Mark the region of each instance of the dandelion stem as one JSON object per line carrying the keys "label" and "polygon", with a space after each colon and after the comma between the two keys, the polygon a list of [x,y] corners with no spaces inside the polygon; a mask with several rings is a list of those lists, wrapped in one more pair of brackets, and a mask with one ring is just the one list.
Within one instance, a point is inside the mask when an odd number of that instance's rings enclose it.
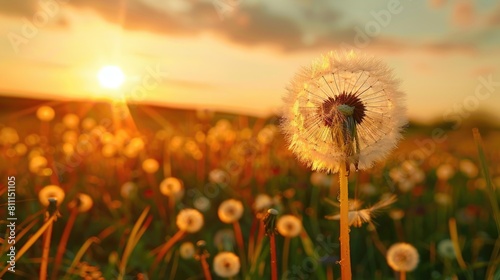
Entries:
{"label": "dandelion stem", "polygon": [[335,278],[334,279],[334,274],[333,267],[331,266],[327,266],[326,271],[327,269],[327,279],[330,280],[334,280]]}
{"label": "dandelion stem", "polygon": [[406,271],[400,271],[400,278],[398,279],[402,280],[406,280]]}
{"label": "dandelion stem", "polygon": [[274,233],[269,235],[270,243],[271,263],[272,280],[278,280],[277,262],[276,249],[275,235]]}
{"label": "dandelion stem", "polygon": [[39,279],[43,280],[47,279],[47,269],[49,256],[51,239],[52,231],[53,227],[53,223],[50,223],[44,235],[43,244],[42,259],[41,263]]}
{"label": "dandelion stem", "polygon": [[52,279],[57,279],[57,276],[60,265],[62,260],[63,254],[66,248],[70,233],[76,219],[78,212],[78,207],[74,207],[72,210],[67,222],[59,243],[55,258],[53,271],[52,274]]}
{"label": "dandelion stem", "polygon": [[457,230],[456,221],[454,218],[450,218],[449,223],[450,236],[452,241],[453,241],[453,245],[456,256],[457,261],[460,267],[464,270],[467,268],[464,260],[463,259],[460,248],[459,243]]}
{"label": "dandelion stem", "polygon": [[238,221],[234,221],[236,222],[233,222],[233,226],[235,234],[235,237],[238,244],[240,257],[241,259],[242,270],[243,276],[246,272],[246,262],[244,245],[244,241],[242,231]]}
{"label": "dandelion stem", "polygon": [[155,269],[165,254],[169,251],[172,246],[184,236],[185,232],[186,231],[180,230],[178,232],[163,245],[160,250],[156,257],[152,267],[152,269]]}
{"label": "dandelion stem", "polygon": [[342,280],[349,280],[352,278],[351,273],[350,248],[349,235],[349,227],[348,214],[349,210],[348,199],[348,175],[346,169],[346,162],[341,162],[339,170],[340,194],[340,231],[341,265],[341,274]]}
{"label": "dandelion stem", "polygon": [[282,274],[284,274],[287,272],[288,262],[288,258],[290,246],[291,237],[285,237],[283,250],[282,261]]}
{"label": "dandelion stem", "polygon": [[206,261],[207,257],[205,254],[202,254],[200,258],[201,263],[204,275],[206,280],[211,280],[212,278],[210,272],[209,266],[207,260]]}

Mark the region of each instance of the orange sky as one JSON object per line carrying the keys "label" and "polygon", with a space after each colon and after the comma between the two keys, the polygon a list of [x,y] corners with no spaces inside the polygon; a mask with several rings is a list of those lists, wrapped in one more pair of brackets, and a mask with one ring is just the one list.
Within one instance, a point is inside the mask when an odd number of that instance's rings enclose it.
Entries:
{"label": "orange sky", "polygon": [[[171,106],[211,108],[260,115],[278,112],[286,85],[300,67],[326,51],[352,47],[379,57],[391,66],[406,92],[410,117],[421,121],[453,119],[482,109],[500,116],[500,6],[493,1],[376,1],[372,3],[357,1],[347,4],[332,4],[326,1],[289,1],[219,0],[207,1],[173,0],[169,2],[154,0],[130,1],[30,0],[0,2],[0,34],[4,34],[0,42],[0,93],[16,96],[70,98],[79,99],[98,98],[111,94],[122,94],[131,101],[163,104]],[[128,79],[118,92],[102,89],[96,77],[99,68],[108,64],[120,65]]]}

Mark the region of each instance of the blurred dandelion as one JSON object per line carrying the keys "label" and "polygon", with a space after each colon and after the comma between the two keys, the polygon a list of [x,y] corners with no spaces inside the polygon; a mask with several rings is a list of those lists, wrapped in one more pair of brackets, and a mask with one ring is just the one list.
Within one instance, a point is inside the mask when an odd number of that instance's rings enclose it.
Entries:
{"label": "blurred dandelion", "polygon": [[194,256],[195,252],[195,248],[193,243],[191,242],[185,242],[181,244],[179,250],[181,258],[186,259],[192,259]]}
{"label": "blurred dandelion", "polygon": [[460,171],[464,173],[468,178],[476,178],[479,173],[478,167],[470,160],[468,159],[464,159],[459,162],[459,167]]}
{"label": "blurred dandelion", "polygon": [[239,258],[234,253],[230,252],[222,252],[217,254],[214,258],[213,263],[213,267],[214,271],[219,277],[228,278],[235,276],[239,273],[241,267]]}
{"label": "blurred dandelion", "polygon": [[230,199],[221,203],[221,204],[218,209],[218,215],[221,221],[225,223],[230,224],[236,222],[240,219],[243,214],[244,208],[242,202],[234,199]]}
{"label": "blurred dandelion", "polygon": [[284,274],[288,269],[288,259],[289,255],[290,245],[291,238],[296,237],[301,233],[302,229],[302,223],[300,219],[295,216],[291,215],[284,215],[279,217],[276,223],[276,229],[281,235],[285,237],[283,248],[282,261],[282,270]]}
{"label": "blurred dandelion", "polygon": [[209,210],[211,206],[211,202],[210,201],[207,197],[203,196],[198,196],[200,197],[195,198],[193,202],[193,206],[200,211],[205,212]]}
{"label": "blurred dandelion", "polygon": [[455,170],[453,166],[449,164],[441,164],[436,171],[437,178],[443,181],[447,181],[448,180],[455,174]]}
{"label": "blurred dandelion", "polygon": [[185,209],[181,210],[177,216],[176,221],[176,225],[178,226],[179,230],[184,231],[190,233],[194,233],[200,230],[204,223],[203,215],[197,210],[187,208],[189,209]]}
{"label": "blurred dandelion", "polygon": [[50,199],[56,199],[56,205],[60,205],[64,199],[65,195],[65,192],[59,186],[53,185],[48,185],[41,189],[38,195],[39,199],[40,202],[43,206],[48,207],[50,203]]}
{"label": "blurred dandelion", "polygon": [[55,113],[54,109],[48,106],[40,106],[36,112],[36,115],[38,119],[44,122],[48,122],[50,121],[55,117]]}
{"label": "blurred dandelion", "polygon": [[160,192],[164,195],[166,196],[176,198],[174,199],[179,200],[183,197],[184,193],[184,189],[183,186],[182,181],[177,178],[173,177],[168,177],[163,180],[160,184]]}
{"label": "blurred dandelion", "polygon": [[253,205],[253,208],[256,213],[259,213],[268,209],[272,206],[273,202],[271,197],[269,195],[265,194],[258,194],[255,198]]}
{"label": "blurred dandelion", "polygon": [[417,266],[419,262],[419,256],[418,252],[415,247],[410,244],[406,243],[395,243],[387,250],[386,259],[390,267],[394,270],[400,272],[400,279],[402,280],[406,279],[406,273],[414,270]]}
{"label": "blurred dandelion", "polygon": [[159,164],[157,160],[150,158],[143,161],[142,166],[143,169],[146,173],[151,174],[155,173],[159,168]]}
{"label": "blurred dandelion", "polygon": [[74,129],[78,128],[79,122],[80,120],[78,116],[74,114],[66,114],[63,118],[63,124],[69,129]]}
{"label": "blurred dandelion", "polygon": [[300,220],[300,219],[295,216],[291,215],[284,215],[279,218],[278,219],[276,225],[277,230],[282,236],[287,237],[295,237],[299,235],[302,229],[302,224]]}
{"label": "blurred dandelion", "polygon": [[456,258],[456,256],[453,243],[450,239],[444,239],[439,242],[437,247],[437,251],[440,256],[446,259],[450,259],[451,260]]}

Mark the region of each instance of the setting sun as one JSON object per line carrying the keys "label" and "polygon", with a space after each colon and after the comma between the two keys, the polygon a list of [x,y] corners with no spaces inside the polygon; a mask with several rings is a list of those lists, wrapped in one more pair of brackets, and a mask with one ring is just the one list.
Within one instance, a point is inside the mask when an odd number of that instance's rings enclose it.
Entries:
{"label": "setting sun", "polygon": [[102,67],[99,71],[98,76],[98,78],[100,83],[102,87],[108,88],[115,89],[119,87],[123,84],[125,77],[120,67],[111,65],[110,65]]}

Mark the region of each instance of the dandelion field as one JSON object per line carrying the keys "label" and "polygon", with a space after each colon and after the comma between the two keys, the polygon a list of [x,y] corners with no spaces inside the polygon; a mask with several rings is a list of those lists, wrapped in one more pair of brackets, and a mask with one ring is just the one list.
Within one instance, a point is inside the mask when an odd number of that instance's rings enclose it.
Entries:
{"label": "dandelion field", "polygon": [[[130,112],[117,117],[115,108],[106,103],[44,102],[3,98],[1,116],[1,201],[0,214],[2,218],[2,279],[38,279],[45,256],[48,279],[207,279],[204,261],[211,279],[222,279],[236,270],[231,279],[271,279],[270,238],[265,233],[263,220],[269,207],[277,210],[276,263],[280,279],[338,279],[340,274],[339,257],[338,187],[338,177],[331,175],[312,172],[297,161],[288,149],[279,128],[279,117],[261,119],[215,112],[169,109],[143,105],[130,105]],[[469,123],[454,130],[450,124],[441,124],[446,138],[438,143],[428,136],[433,128],[410,124],[397,150],[385,161],[366,171],[350,171],[350,241],[353,279],[398,279],[398,275],[388,266],[385,255],[391,245],[398,242],[411,243],[418,251],[419,261],[416,269],[407,275],[407,279],[498,279],[498,231],[494,222],[500,213],[491,206],[498,201],[498,187],[500,178],[499,128],[481,127],[484,156],[479,153]],[[15,275],[6,271],[8,260],[7,204],[7,179],[10,175],[15,177],[16,252]],[[57,207],[50,240],[46,247],[46,231],[42,232],[49,208],[41,203],[41,192],[47,185],[57,185],[64,194]],[[194,215],[180,224],[177,217],[183,209],[195,209],[202,214],[203,224],[197,229]],[[47,104],[53,109],[54,119],[42,122],[36,112]],[[489,177],[485,179],[482,164],[486,164]],[[229,256],[215,257],[222,252],[234,252]],[[20,249],[28,244],[29,248],[19,257]],[[61,250],[59,244],[66,238],[66,244]],[[201,239],[207,246],[196,246]],[[163,247],[164,255],[156,262]],[[178,178],[162,183],[168,177]]]}

